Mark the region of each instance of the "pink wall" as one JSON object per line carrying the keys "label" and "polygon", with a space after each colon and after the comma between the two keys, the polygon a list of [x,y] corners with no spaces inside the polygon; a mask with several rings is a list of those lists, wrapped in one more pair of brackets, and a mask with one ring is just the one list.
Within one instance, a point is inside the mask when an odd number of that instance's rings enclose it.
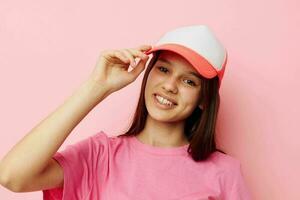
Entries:
{"label": "pink wall", "polygon": [[[194,1],[155,0],[146,2],[138,1],[46,1],[15,1],[1,0],[0,5],[0,48],[1,134],[0,157],[4,156],[12,146],[67,98],[85,79],[94,67],[99,52],[104,49],[134,47],[141,44],[154,44],[163,32],[178,26],[193,24],[207,24],[211,26],[228,50],[229,58],[221,90],[221,105],[218,126],[218,143],[227,153],[240,159],[247,184],[255,200],[265,200],[300,199],[299,185],[300,173],[300,138],[298,129],[300,109],[296,102],[300,102],[299,87],[299,45],[300,25],[299,2],[295,0],[256,0],[248,1],[228,0]],[[110,96],[93,109],[73,131],[61,148],[80,140],[100,130],[105,130],[113,135],[117,134],[127,126],[138,96],[138,92],[142,77],[140,76],[135,82]],[[0,186],[0,199],[18,199],[27,200],[41,199],[41,192],[23,193],[13,193]]]}

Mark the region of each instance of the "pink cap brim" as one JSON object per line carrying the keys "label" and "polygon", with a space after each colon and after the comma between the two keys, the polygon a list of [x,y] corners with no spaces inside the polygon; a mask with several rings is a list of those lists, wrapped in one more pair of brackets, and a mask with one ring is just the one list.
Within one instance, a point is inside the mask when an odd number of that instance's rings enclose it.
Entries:
{"label": "pink cap brim", "polygon": [[152,49],[151,49],[143,53],[147,54],[147,55],[159,50],[166,50],[174,52],[180,55],[186,59],[202,76],[209,79],[214,77],[218,74],[217,72],[211,64],[203,57],[191,49],[181,45],[177,44],[164,44],[153,47]]}

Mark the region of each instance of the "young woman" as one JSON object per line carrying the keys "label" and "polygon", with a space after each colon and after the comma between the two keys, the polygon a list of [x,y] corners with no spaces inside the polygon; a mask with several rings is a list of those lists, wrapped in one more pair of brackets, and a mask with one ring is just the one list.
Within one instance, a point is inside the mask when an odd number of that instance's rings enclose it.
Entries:
{"label": "young woman", "polygon": [[[0,165],[2,185],[16,192],[25,192],[42,190],[44,199],[52,200],[99,199],[124,200],[128,199],[145,200],[194,200],[198,199],[249,200],[250,196],[242,175],[239,161],[216,148],[215,137],[215,126],[220,102],[219,89],[225,68],[227,55],[225,50],[207,26],[200,25],[179,28],[166,33],[154,47],[143,45],[136,48],[102,51],[95,68],[88,80],[61,106],[27,135],[5,156]],[[108,136],[106,132],[101,131],[75,144],[67,146],[64,151],[56,152],[72,130],[88,112],[110,94],[119,90],[134,81],[144,69],[149,58],[149,54],[153,55],[147,67],[143,78],[139,100],[131,126],[126,132],[117,136]],[[135,58],[140,59],[136,65]],[[129,65],[133,68],[130,72]]]}

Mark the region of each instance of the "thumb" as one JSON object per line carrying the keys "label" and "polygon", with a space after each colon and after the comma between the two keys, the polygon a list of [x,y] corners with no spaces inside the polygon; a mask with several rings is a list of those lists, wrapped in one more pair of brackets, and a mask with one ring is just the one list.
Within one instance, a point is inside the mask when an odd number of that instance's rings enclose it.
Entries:
{"label": "thumb", "polygon": [[145,58],[147,59],[141,59],[138,63],[129,73],[129,74],[133,76],[131,77],[135,80],[144,69],[147,61],[149,57]]}

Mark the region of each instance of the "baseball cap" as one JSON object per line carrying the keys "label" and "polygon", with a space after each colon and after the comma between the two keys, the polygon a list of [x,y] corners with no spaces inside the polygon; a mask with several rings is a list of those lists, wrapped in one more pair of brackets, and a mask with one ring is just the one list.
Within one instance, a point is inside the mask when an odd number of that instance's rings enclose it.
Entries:
{"label": "baseball cap", "polygon": [[191,26],[178,27],[174,29],[163,34],[161,38],[158,41],[153,47],[144,53],[147,55],[159,50],[168,50],[176,53],[184,57],[197,71],[200,74],[204,77],[209,79],[218,76],[219,82],[219,88],[220,88],[225,69],[226,64],[227,60],[227,51],[221,43],[216,37],[212,30],[206,25],[189,25]]}

